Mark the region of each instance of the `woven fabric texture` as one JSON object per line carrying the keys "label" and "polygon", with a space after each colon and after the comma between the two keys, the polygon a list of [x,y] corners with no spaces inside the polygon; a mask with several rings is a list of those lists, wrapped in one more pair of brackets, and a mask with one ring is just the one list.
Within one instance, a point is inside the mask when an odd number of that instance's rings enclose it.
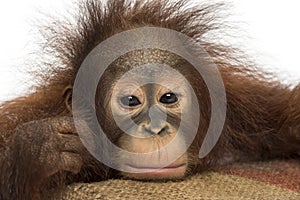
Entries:
{"label": "woven fabric texture", "polygon": [[215,168],[211,171],[198,174],[188,178],[183,181],[159,183],[128,180],[111,180],[87,184],[79,183],[68,186],[60,191],[49,192],[43,199],[81,200],[82,199],[90,200],[95,199],[141,199],[145,200],[149,199],[196,199],[215,200],[219,199],[248,200],[257,199],[262,200],[266,199],[275,200],[300,200],[300,160],[276,160],[272,161],[251,163],[243,163],[222,167]]}

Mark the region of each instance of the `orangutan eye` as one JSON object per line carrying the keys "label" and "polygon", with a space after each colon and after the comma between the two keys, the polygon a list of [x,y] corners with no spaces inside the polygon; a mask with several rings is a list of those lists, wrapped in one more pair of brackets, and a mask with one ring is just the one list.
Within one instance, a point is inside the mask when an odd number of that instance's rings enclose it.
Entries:
{"label": "orangutan eye", "polygon": [[137,97],[130,95],[131,96],[126,96],[121,98],[120,100],[123,105],[126,106],[132,107],[140,105],[141,103]]}
{"label": "orangutan eye", "polygon": [[178,100],[177,96],[173,93],[168,93],[164,94],[160,99],[160,102],[164,104],[172,104],[177,102]]}

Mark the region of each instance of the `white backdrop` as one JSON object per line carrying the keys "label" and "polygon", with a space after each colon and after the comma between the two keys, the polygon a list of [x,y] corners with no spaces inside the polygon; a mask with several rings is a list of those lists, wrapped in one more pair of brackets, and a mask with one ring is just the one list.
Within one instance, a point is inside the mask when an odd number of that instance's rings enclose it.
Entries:
{"label": "white backdrop", "polygon": [[[268,0],[232,0],[231,3],[235,21],[240,21],[245,34],[249,37],[243,45],[247,50],[251,50],[251,54],[261,63],[277,72],[280,79],[288,83],[295,83],[300,80],[299,50],[300,46],[300,25],[299,21],[300,17],[300,2],[296,0],[280,0],[276,1]],[[32,42],[34,36],[32,33],[36,28],[32,22],[40,16],[39,9],[45,13],[60,14],[72,8],[72,1],[64,0],[23,0],[21,1],[2,1],[0,9],[0,25],[1,29],[0,34],[0,102],[12,98],[25,92],[31,84],[29,78],[24,72],[24,59],[35,46]]]}

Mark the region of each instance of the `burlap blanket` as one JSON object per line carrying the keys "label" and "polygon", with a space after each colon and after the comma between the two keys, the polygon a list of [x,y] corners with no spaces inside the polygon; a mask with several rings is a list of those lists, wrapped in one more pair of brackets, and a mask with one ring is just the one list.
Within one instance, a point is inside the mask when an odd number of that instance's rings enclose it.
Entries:
{"label": "burlap blanket", "polygon": [[68,186],[60,191],[53,192],[48,194],[50,199],[66,199],[70,200],[89,199],[177,199],[205,199],[209,200],[226,199],[265,199],[300,200],[300,160],[277,160],[264,162],[235,164],[230,166],[216,168],[211,171],[198,174],[188,178],[184,181],[159,183],[135,181],[131,180],[110,180],[97,183],[87,184],[78,183]]}

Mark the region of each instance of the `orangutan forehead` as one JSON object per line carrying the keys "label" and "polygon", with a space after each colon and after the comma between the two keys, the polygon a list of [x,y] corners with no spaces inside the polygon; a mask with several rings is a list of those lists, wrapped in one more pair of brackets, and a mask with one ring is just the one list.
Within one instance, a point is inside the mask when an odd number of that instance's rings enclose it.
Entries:
{"label": "orangutan forehead", "polygon": [[151,63],[165,64],[166,65],[173,67],[183,62],[183,59],[179,56],[175,54],[165,50],[155,49],[146,49],[142,50],[137,50],[130,52],[127,53],[119,57],[113,64],[119,68],[123,68],[127,70],[133,67]]}

